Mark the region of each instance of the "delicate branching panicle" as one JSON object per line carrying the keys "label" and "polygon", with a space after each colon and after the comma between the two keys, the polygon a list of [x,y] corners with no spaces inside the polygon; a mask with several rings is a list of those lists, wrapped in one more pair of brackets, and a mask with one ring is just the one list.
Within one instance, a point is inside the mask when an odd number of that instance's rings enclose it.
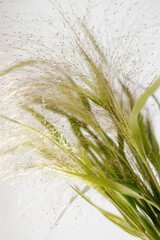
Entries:
{"label": "delicate branching panicle", "polygon": [[[99,45],[94,34],[88,27],[86,23],[76,19],[82,35],[86,40],[81,39],[78,32],[59,9],[67,27],[71,33],[73,41],[71,59],[63,58],[59,55],[54,55],[54,51],[50,51],[50,45],[48,49],[48,58],[45,58],[47,49],[43,47],[44,57],[36,57],[30,61],[21,62],[1,72],[0,76],[4,78],[12,73],[17,74],[17,88],[12,90],[5,99],[9,101],[13,99],[19,106],[25,117],[29,117],[29,121],[23,121],[5,114],[1,114],[2,119],[9,120],[27,130],[28,139],[20,143],[21,147],[32,149],[42,160],[30,163],[30,167],[43,168],[49,171],[61,172],[66,176],[84,183],[89,187],[95,189],[115,205],[121,214],[121,218],[100,208],[84,196],[84,192],[77,192],[87,201],[113,222],[132,235],[145,240],[160,240],[160,156],[159,147],[150,118],[141,111],[148,99],[151,98],[160,85],[160,78],[154,79],[152,83],[138,98],[128,85],[128,76],[123,69],[118,75],[112,70],[119,65],[112,66],[117,49],[113,52],[111,57],[103,52],[103,48]],[[159,105],[158,99],[154,96],[155,101]],[[33,133],[29,138],[29,131]],[[63,123],[67,130],[62,127]]]}

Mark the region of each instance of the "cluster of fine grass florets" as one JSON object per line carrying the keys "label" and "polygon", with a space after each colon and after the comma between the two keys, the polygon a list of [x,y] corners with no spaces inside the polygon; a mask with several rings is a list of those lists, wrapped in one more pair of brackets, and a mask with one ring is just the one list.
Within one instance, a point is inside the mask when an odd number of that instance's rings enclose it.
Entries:
{"label": "cluster of fine grass florets", "polygon": [[[81,33],[87,42],[86,46],[81,40],[77,32],[63,14],[66,24],[72,33],[73,40],[72,47],[73,52],[64,54],[70,54],[70,58],[62,58],[63,53],[58,56],[48,49],[44,48],[44,57],[40,57],[27,61],[21,62],[1,73],[1,77],[17,74],[17,87],[6,98],[19,104],[27,121],[22,121],[17,118],[12,118],[4,114],[1,117],[14,123],[27,130],[25,140],[19,144],[27,149],[33,149],[40,157],[40,161],[30,163],[29,167],[41,168],[51,171],[61,172],[66,176],[83,183],[87,186],[96,190],[115,205],[121,214],[122,218],[102,209],[85,197],[83,193],[77,192],[113,222],[132,235],[145,240],[158,240],[160,236],[160,155],[159,148],[150,119],[147,115],[143,115],[141,111],[149,97],[153,95],[160,85],[160,78],[154,79],[153,83],[137,98],[127,85],[129,76],[122,71],[117,73],[112,65],[117,49],[112,53],[112,57],[108,59],[95,39],[95,37],[85,24],[79,23]],[[63,119],[64,124],[68,124],[69,130],[67,134],[62,132],[59,125],[54,123],[54,116]],[[47,50],[52,56],[45,59]],[[28,134],[29,131],[33,133],[31,138]],[[154,97],[159,106],[158,100]],[[90,47],[89,52],[87,43]]]}

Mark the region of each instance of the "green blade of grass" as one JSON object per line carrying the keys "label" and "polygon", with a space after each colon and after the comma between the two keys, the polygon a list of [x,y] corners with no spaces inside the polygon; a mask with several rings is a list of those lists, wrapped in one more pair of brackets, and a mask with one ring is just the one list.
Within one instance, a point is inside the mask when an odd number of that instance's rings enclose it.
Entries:
{"label": "green blade of grass", "polygon": [[102,209],[96,205],[86,197],[85,198],[84,194],[78,191],[72,186],[71,186],[75,191],[91,205],[99,211],[106,217],[111,221],[127,232],[132,235],[137,237],[141,237],[142,239],[146,239],[144,235],[143,237],[143,234],[136,229],[133,228],[127,223],[125,219],[123,219],[118,216],[116,216],[116,215],[106,211]]}
{"label": "green blade of grass", "polygon": [[154,175],[152,170],[145,158],[144,153],[143,144],[138,123],[138,116],[143,107],[150,96],[152,96],[155,91],[159,88],[160,84],[160,78],[158,78],[143,94],[139,97],[135,104],[129,119],[129,124],[132,136],[134,140],[135,144],[135,146],[145,164],[153,180],[153,184],[155,184],[160,196],[160,187],[155,176]]}

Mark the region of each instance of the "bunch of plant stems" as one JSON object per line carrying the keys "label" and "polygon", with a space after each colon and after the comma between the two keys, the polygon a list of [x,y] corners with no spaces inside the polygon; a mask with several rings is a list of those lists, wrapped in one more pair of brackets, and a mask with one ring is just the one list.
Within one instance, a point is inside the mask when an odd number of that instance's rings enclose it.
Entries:
{"label": "bunch of plant stems", "polygon": [[[87,191],[90,187],[94,189],[112,203],[118,210],[122,217],[117,216],[112,213],[106,211],[87,198],[84,193],[73,189],[79,194],[104,215],[104,216],[130,234],[144,240],[160,240],[160,155],[158,142],[157,142],[151,122],[148,115],[143,115],[141,111],[149,97],[153,97],[153,95],[160,85],[160,78],[154,80],[152,84],[137,98],[135,97],[127,86],[124,78],[116,78],[116,85],[120,91],[115,91],[112,83],[109,78],[109,73],[105,71],[105,66],[109,66],[107,60],[91,33],[83,23],[81,26],[85,35],[89,40],[97,60],[87,50],[74,31],[73,32],[76,42],[78,56],[83,59],[84,67],[84,72],[79,66],[66,61],[39,59],[29,61],[21,62],[1,73],[1,77],[6,76],[12,72],[25,70],[25,72],[31,73],[31,79],[26,84],[21,83],[20,87],[10,94],[10,98],[14,97],[27,116],[29,115],[31,119],[35,119],[38,125],[33,127],[31,123],[26,124],[21,121],[2,115],[1,117],[13,122],[33,133],[35,137],[30,138],[20,145],[34,149],[44,160],[40,163],[34,163],[29,166],[32,168],[42,168],[51,171],[63,173],[64,176],[83,183],[87,186]],[[73,142],[54,123],[53,119],[49,120],[48,113],[53,116],[56,114],[64,119],[69,123],[71,136],[75,137]],[[23,99],[19,100],[19,93],[23,93]],[[154,97],[157,104],[158,100]]]}

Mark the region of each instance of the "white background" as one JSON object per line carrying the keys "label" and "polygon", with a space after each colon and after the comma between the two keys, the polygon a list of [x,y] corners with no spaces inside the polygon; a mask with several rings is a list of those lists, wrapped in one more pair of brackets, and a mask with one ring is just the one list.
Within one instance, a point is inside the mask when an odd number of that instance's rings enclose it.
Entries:
{"label": "white background", "polygon": [[[56,227],[54,224],[61,211],[74,193],[63,180],[60,180],[53,176],[39,171],[20,178],[18,180],[13,178],[14,172],[11,179],[5,180],[2,173],[0,188],[0,239],[5,240],[73,240],[87,239],[98,240],[116,239],[123,240],[134,240],[135,238],[124,232],[101,215],[100,213],[79,197],[68,209]],[[120,67],[125,68],[129,75],[134,73],[137,65],[141,62],[140,68],[133,78],[136,84],[133,91],[137,91],[140,86],[147,86],[151,81],[155,77],[160,73],[160,62],[159,58],[160,48],[159,40],[160,34],[160,1],[156,0],[149,1],[137,1],[137,5],[135,5],[136,1],[96,1],[90,1],[92,7],[91,14],[86,15],[90,21],[88,24],[93,26],[100,31],[99,39],[101,43],[106,44],[106,34],[109,40],[115,39],[115,47],[113,43],[108,47],[112,48],[116,47],[119,41],[118,39],[127,33],[136,37],[130,43],[131,47],[129,48],[128,57],[134,56],[134,63],[131,65],[125,63]],[[20,37],[20,42],[25,45],[23,34],[29,33],[42,38],[46,37],[49,41],[53,40],[56,46],[56,41],[53,37],[59,32],[63,31],[62,21],[57,12],[57,10],[53,10],[50,2],[46,0],[16,0],[12,1],[6,0],[0,3],[1,35],[0,51],[1,55],[1,69],[15,62],[15,59],[22,59],[28,56],[25,52],[19,53],[16,47],[22,45],[16,40]],[[66,11],[71,20],[72,18],[70,5],[79,17],[83,18],[87,12],[88,1],[65,0],[67,1],[58,1],[65,12]],[[91,191],[90,196],[103,206],[110,212],[118,213],[111,204],[106,202]],[[109,23],[108,27],[103,25],[103,21],[104,15],[103,8],[107,9]],[[123,51],[126,51],[127,39],[117,54],[123,57]],[[154,117],[157,115],[157,109],[152,107],[151,111]],[[48,25],[49,19],[52,19],[54,28]],[[38,43],[33,42],[34,49],[38,48]],[[155,125],[158,129],[158,118],[155,118]],[[8,48],[8,42],[10,42],[14,45]],[[28,49],[32,46],[28,40]],[[148,30],[145,30],[145,23]],[[1,166],[1,173],[4,169]],[[53,5],[57,2],[53,0]],[[38,18],[38,22],[33,21]],[[41,22],[39,17],[42,17]]]}

